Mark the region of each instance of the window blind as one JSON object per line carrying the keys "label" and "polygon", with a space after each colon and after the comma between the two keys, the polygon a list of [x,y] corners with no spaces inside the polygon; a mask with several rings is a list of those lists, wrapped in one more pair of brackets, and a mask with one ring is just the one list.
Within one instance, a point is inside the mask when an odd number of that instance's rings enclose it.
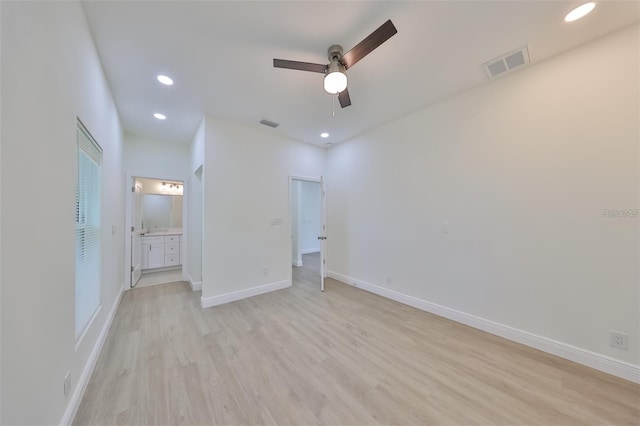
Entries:
{"label": "window blind", "polygon": [[75,324],[76,340],[80,337],[89,324],[100,303],[101,225],[100,219],[101,203],[101,171],[102,149],[78,119],[77,128],[77,168],[76,191],[75,232],[76,265],[75,272]]}

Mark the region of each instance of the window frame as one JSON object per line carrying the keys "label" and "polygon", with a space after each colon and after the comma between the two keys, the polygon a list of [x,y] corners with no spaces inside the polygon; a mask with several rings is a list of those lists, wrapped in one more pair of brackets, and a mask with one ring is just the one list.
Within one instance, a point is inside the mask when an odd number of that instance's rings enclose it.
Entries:
{"label": "window frame", "polygon": [[74,239],[75,251],[74,319],[74,325],[76,344],[76,350],[83,339],[101,308],[101,278],[102,232],[101,221],[102,199],[102,158],[103,150],[78,117],[76,131],[76,161]]}

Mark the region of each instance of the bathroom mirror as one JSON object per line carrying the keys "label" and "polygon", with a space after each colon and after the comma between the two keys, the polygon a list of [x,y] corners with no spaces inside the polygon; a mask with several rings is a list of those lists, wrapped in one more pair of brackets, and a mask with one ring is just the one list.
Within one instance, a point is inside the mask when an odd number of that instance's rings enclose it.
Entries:
{"label": "bathroom mirror", "polygon": [[143,194],[143,226],[150,229],[159,228],[182,228],[182,195]]}

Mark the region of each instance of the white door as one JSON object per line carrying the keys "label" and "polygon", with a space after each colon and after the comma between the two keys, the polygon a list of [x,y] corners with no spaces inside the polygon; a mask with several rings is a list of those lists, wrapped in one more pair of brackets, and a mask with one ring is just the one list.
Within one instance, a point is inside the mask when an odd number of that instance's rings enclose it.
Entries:
{"label": "white door", "polygon": [[135,287],[141,276],[142,264],[142,248],[141,243],[143,230],[142,225],[142,186],[136,182],[133,188],[132,213],[131,244],[131,277],[130,286],[131,288]]}
{"label": "white door", "polygon": [[324,181],[322,176],[320,177],[321,205],[321,235],[317,237],[320,241],[321,254],[320,257],[321,290],[324,291],[325,284],[326,270],[326,241],[327,237],[326,226],[326,207],[325,198]]}

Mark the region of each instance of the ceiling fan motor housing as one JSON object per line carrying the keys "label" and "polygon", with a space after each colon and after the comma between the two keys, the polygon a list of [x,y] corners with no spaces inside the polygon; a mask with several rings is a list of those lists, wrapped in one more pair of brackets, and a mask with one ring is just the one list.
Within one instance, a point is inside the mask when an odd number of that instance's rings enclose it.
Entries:
{"label": "ceiling fan motor housing", "polygon": [[342,46],[338,45],[333,45],[329,47],[328,52],[328,58],[330,62],[338,61],[338,63],[341,59],[343,55],[343,50]]}
{"label": "ceiling fan motor housing", "polygon": [[340,45],[332,45],[328,50],[328,58],[330,62],[327,66],[324,83],[325,91],[332,94],[336,94],[345,91],[347,84],[347,78],[345,72],[346,68],[341,61],[343,50]]}
{"label": "ceiling fan motor housing", "polygon": [[326,74],[324,75],[330,74],[334,72],[338,72],[345,73],[345,67],[338,61],[332,61],[327,67]]}

